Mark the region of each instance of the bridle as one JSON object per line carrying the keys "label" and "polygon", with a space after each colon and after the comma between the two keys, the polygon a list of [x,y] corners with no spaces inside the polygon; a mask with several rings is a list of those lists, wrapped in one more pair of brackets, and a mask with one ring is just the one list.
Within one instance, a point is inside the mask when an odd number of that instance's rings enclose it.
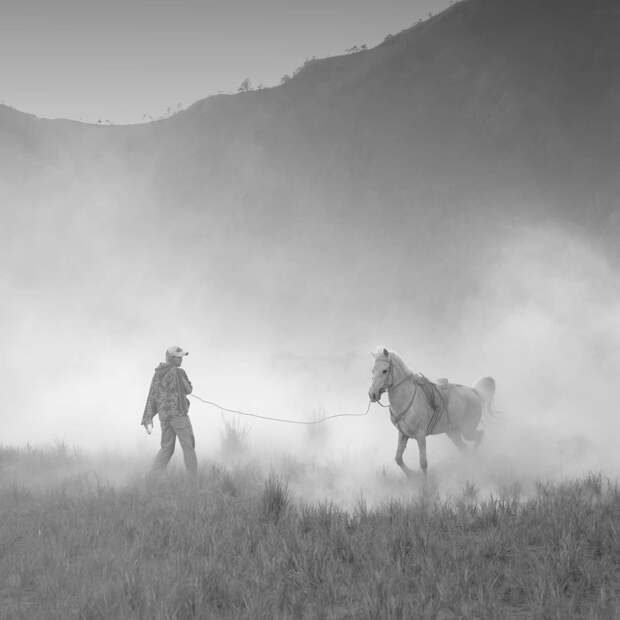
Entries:
{"label": "bridle", "polygon": [[[385,384],[382,389],[385,391],[398,387],[406,381],[414,379],[414,374],[410,372],[406,374],[394,384],[393,379],[393,374],[394,365],[391,356],[388,356],[387,362],[389,367],[386,377]],[[380,401],[377,401],[379,405],[385,408],[389,407],[390,413],[393,421],[396,425],[400,421],[409,410],[413,404],[416,394],[418,385],[414,380],[414,388],[412,396],[409,402],[403,411],[402,411],[397,415],[394,414],[391,405],[382,405]],[[392,383],[389,384],[390,379],[392,379]]]}
{"label": "bridle", "polygon": [[387,360],[385,360],[388,365],[388,371],[386,377],[385,382],[381,389],[383,391],[388,391],[395,388],[399,386],[406,381],[413,378],[414,374],[410,372],[405,374],[402,378],[395,383],[393,381],[390,385],[389,381],[393,378],[394,363],[390,355]]}

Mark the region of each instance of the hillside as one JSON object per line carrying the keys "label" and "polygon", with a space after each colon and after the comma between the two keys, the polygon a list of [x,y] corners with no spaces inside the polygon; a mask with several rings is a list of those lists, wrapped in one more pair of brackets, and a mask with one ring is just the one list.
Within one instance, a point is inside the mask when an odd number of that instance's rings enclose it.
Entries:
{"label": "hillside", "polygon": [[161,182],[174,195],[188,189],[204,200],[205,187],[195,183],[196,177],[211,182],[228,194],[232,182],[258,195],[290,176],[328,199],[333,191],[345,192],[346,206],[353,200],[371,206],[378,192],[401,208],[405,196],[431,194],[447,202],[461,202],[493,191],[540,195],[552,200],[570,196],[574,215],[598,193],[597,205],[615,203],[619,137],[615,115],[620,94],[618,29],[620,13],[611,0],[581,1],[535,0],[466,0],[428,21],[390,37],[377,48],[355,54],[308,62],[291,81],[277,88],[207,99],[169,120],[144,127],[93,127],[61,121],[40,121],[4,108],[0,116],[3,149],[8,155],[16,148],[37,158],[73,154],[78,160],[103,148],[118,148],[131,155],[136,151],[157,161],[156,173],[167,172]]}
{"label": "hillside", "polygon": [[598,227],[615,210],[620,141],[615,117],[620,90],[618,71],[620,48],[617,36],[620,16],[613,2],[464,1],[437,17],[390,38],[377,48],[356,54],[309,62],[292,80],[278,88],[202,101],[169,122],[153,127],[152,140],[161,157],[157,167],[163,193],[185,187],[198,202],[205,199],[205,184],[228,193],[233,183],[260,203],[265,197],[279,218],[290,210],[277,192],[309,195],[329,212],[376,212],[379,200],[382,214],[415,214],[437,205],[453,212],[472,201],[486,206],[505,199],[539,204],[531,210]]}
{"label": "hillside", "polygon": [[555,200],[570,198],[573,217],[586,204],[615,205],[616,177],[619,155],[619,130],[614,118],[620,94],[618,71],[620,48],[617,35],[620,13],[611,0],[590,2],[466,0],[424,23],[387,38],[381,46],[360,53],[308,62],[291,81],[277,88],[207,99],[169,120],[145,127],[93,127],[61,121],[44,121],[3,108],[0,118],[3,149],[9,162],[14,148],[38,159],[73,153],[77,161],[104,148],[119,148],[128,153],[147,151],[158,163],[155,173],[167,172],[161,182],[174,196],[187,188],[204,200],[205,187],[195,183],[196,177],[213,182],[227,194],[232,181],[259,195],[289,176],[328,199],[334,191],[343,192],[345,201],[372,205],[378,194],[396,202],[398,209],[409,195],[430,195],[447,202],[461,202],[494,191],[536,195]]}

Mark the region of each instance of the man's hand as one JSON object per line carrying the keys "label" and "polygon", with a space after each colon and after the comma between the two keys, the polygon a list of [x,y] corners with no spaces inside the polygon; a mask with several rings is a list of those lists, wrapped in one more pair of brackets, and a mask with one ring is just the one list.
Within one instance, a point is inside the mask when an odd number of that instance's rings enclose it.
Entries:
{"label": "man's hand", "polygon": [[153,425],[152,423],[148,423],[144,425],[146,431],[148,435],[151,435],[153,431]]}

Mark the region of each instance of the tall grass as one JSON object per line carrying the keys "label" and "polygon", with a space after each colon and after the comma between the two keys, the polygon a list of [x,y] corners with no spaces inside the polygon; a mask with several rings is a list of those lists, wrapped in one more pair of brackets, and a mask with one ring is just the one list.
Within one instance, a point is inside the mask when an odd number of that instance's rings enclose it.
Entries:
{"label": "tall grass", "polygon": [[223,459],[228,462],[235,462],[247,455],[248,445],[248,438],[249,428],[242,423],[240,416],[236,415],[228,416],[222,415],[223,428],[220,434],[220,454]]}
{"label": "tall grass", "polygon": [[614,618],[620,615],[620,490],[597,474],[562,484],[540,484],[536,496],[521,502],[517,495],[479,500],[473,484],[453,501],[439,500],[429,492],[409,501],[392,501],[370,508],[362,497],[355,508],[346,510],[334,503],[306,503],[291,495],[286,482],[273,473],[266,476],[254,465],[228,470],[213,466],[202,466],[196,488],[184,484],[183,476],[174,472],[154,488],[137,482],[116,487],[90,478],[72,478],[46,489],[0,485],[0,618],[58,619],[323,618],[558,618]]}
{"label": "tall grass", "polygon": [[290,499],[287,485],[272,472],[265,482],[262,497],[262,511],[263,517],[270,521],[277,522],[285,515],[290,503]]}

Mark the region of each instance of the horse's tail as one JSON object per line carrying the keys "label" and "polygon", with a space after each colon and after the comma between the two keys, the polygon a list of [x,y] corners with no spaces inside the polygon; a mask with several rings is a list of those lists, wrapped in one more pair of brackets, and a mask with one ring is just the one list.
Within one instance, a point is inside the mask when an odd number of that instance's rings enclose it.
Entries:
{"label": "horse's tail", "polygon": [[496,389],[496,381],[491,377],[484,377],[477,382],[474,389],[479,393],[482,399],[484,408],[484,412],[494,417],[495,413],[493,402]]}

